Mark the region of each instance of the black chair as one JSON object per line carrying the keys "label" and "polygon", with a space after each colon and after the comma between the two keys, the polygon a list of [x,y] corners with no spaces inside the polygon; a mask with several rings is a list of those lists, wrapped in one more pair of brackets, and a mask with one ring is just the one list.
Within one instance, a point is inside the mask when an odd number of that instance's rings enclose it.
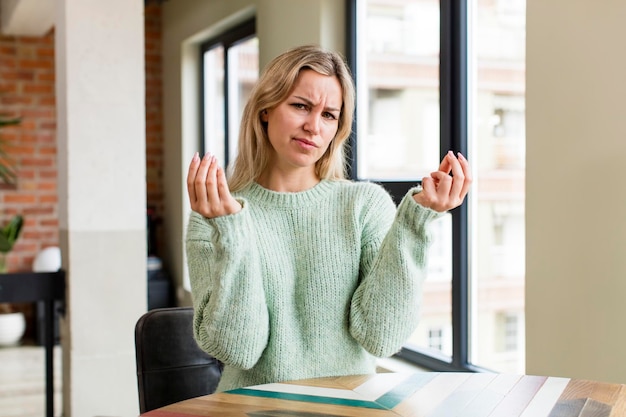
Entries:
{"label": "black chair", "polygon": [[135,346],[140,412],[142,413],[186,399],[214,393],[219,381],[223,367],[222,363],[200,349],[193,337],[192,327],[193,311],[192,307],[157,308],[147,312],[137,321],[135,329]]}

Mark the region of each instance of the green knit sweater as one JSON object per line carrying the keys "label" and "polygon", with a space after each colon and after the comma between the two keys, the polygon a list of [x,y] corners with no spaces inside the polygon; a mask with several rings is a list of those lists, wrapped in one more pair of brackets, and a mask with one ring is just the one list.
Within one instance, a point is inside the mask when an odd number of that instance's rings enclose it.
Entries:
{"label": "green knit sweater", "polygon": [[296,193],[282,193],[268,190],[255,183],[234,195],[244,206],[239,213],[208,219],[194,212],[190,216],[186,239],[186,247],[194,308],[194,335],[201,348],[226,364],[218,391],[264,383],[327,376],[375,372],[375,357],[394,355],[416,328],[425,269],[425,257],[429,241],[427,225],[440,214],[419,205],[410,197],[416,190],[411,190],[397,208],[385,190],[374,183],[324,180],[311,189]]}

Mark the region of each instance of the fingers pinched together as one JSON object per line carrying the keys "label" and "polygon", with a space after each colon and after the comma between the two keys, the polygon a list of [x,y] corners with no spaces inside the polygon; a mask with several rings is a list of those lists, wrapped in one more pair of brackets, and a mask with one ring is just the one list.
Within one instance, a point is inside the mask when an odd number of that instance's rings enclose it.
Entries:
{"label": "fingers pinched together", "polygon": [[187,178],[187,188],[192,210],[202,215],[207,218],[212,218],[232,214],[239,212],[242,208],[241,204],[231,195],[223,168],[219,166],[216,157],[207,153],[201,160],[196,152],[189,166]]}
{"label": "fingers pinched together", "polygon": [[422,181],[422,191],[413,196],[414,200],[421,205],[439,212],[445,212],[461,205],[463,202],[472,182],[472,175],[469,163],[465,157],[459,152],[458,157],[450,150],[443,159],[437,171],[431,173],[430,177],[424,177]]}

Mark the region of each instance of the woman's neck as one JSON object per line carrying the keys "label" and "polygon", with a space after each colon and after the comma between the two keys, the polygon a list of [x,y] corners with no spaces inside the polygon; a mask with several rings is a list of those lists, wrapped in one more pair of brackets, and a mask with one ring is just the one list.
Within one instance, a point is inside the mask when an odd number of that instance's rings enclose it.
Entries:
{"label": "woman's neck", "polygon": [[315,174],[313,170],[300,170],[287,172],[283,172],[277,169],[269,169],[257,178],[256,182],[263,187],[270,190],[278,192],[298,192],[307,190],[312,188],[320,182],[320,178]]}

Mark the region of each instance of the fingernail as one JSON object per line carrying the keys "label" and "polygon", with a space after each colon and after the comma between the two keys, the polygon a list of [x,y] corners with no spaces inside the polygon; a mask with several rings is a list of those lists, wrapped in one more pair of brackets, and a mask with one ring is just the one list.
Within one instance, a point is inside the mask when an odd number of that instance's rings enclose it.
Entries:
{"label": "fingernail", "polygon": [[466,160],[466,159],[462,153],[460,152],[458,152],[458,157],[464,160]]}
{"label": "fingernail", "polygon": [[199,153],[197,152],[195,152],[193,156],[192,161],[198,161],[199,159]]}

